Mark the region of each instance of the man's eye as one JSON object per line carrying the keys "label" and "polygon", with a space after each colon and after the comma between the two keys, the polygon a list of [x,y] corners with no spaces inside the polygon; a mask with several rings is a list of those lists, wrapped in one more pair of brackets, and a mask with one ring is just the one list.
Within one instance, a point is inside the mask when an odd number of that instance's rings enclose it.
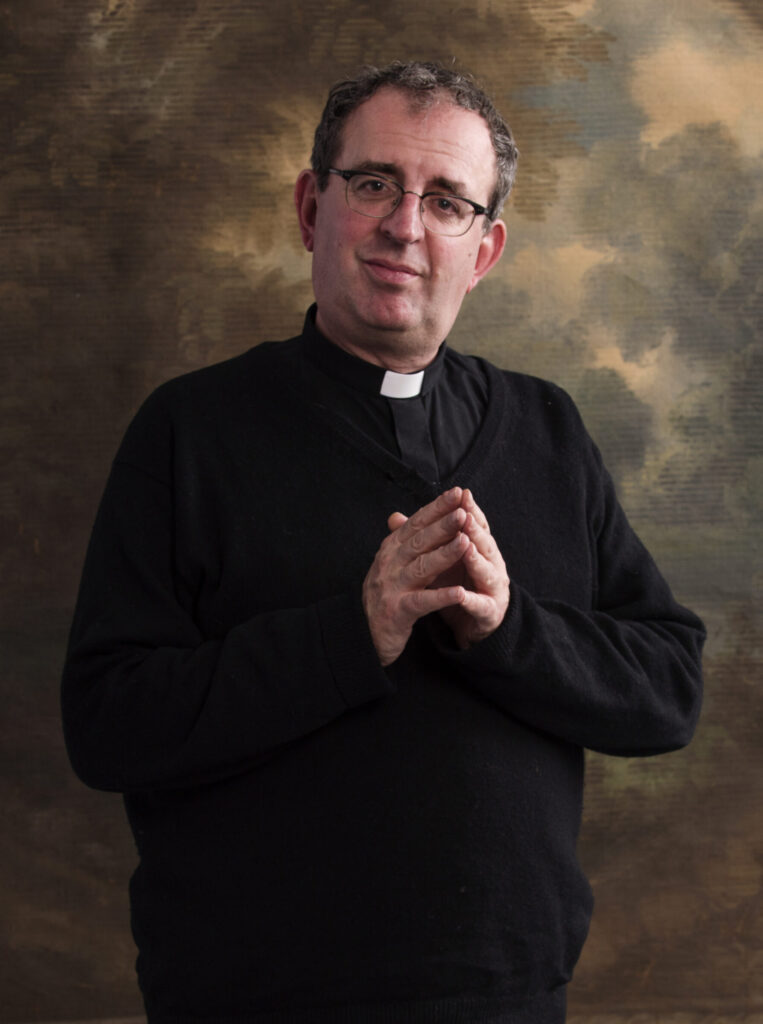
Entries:
{"label": "man's eye", "polygon": [[435,194],[430,194],[427,198],[427,202],[431,210],[439,219],[444,220],[450,219],[457,220],[465,216],[467,209],[467,205],[456,198],[451,196]]}
{"label": "man's eye", "polygon": [[357,177],[353,182],[355,192],[366,197],[383,197],[393,194],[394,190],[393,186],[389,183],[382,179],[374,177]]}

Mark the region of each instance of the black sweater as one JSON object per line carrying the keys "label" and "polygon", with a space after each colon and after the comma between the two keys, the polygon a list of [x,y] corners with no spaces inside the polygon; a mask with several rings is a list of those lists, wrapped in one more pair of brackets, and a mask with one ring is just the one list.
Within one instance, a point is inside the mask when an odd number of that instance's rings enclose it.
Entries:
{"label": "black sweater", "polygon": [[[676,602],[617,504],[610,479],[569,398],[553,385],[481,364],[489,384],[489,411],[458,471],[436,488],[312,399],[302,339],[261,345],[238,358],[172,381],[155,391],[136,416],[115,460],[88,551],[64,676],[63,720],[73,766],[88,785],[123,792],[141,860],[130,887],[140,980],[151,1022],[511,1021],[519,1006],[569,980],[587,930],[592,899],[574,854],[581,813],[584,747],[628,756],[679,748],[691,735],[699,709],[702,624]],[[379,666],[363,614],[360,588],[394,509],[410,513],[452,484],[472,488],[504,556],[512,580],[510,609],[497,633],[467,652],[458,651],[438,616],[419,622],[402,656],[386,670]],[[467,367],[469,361],[449,350],[446,358]]]}

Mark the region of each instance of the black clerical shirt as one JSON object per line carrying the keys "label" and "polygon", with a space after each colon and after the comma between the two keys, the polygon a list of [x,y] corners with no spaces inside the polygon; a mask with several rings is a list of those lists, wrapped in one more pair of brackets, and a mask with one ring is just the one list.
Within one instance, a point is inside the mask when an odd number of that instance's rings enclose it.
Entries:
{"label": "black clerical shirt", "polygon": [[[429,482],[434,483],[449,475],[463,459],[475,436],[487,405],[488,395],[487,382],[477,361],[467,367],[448,358],[446,343],[442,343],[433,362],[420,374],[394,374],[347,352],[324,337],[315,325],[316,306],[312,306],[306,318],[304,333],[305,353],[315,370],[310,382],[315,398],[351,423],[357,429],[395,455]],[[390,397],[405,392],[410,397]]]}

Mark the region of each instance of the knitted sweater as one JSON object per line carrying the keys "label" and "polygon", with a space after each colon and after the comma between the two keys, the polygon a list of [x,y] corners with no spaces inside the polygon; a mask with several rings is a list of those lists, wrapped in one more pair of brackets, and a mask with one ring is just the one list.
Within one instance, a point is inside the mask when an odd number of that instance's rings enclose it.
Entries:
{"label": "knitted sweater", "polygon": [[[140,859],[130,887],[139,978],[151,1022],[233,1022],[500,1021],[568,981],[587,931],[592,897],[574,854],[582,807],[583,747],[629,756],[675,749],[689,741],[699,708],[702,624],[675,600],[617,504],[610,479],[569,398],[554,385],[482,364],[490,386],[489,408],[476,440],[455,473],[435,488],[312,398],[301,338],[258,346],[242,356],[164,384],[148,399],[130,427],[114,462],[86,560],[62,687],[65,734],[75,771],[91,786],[123,792]],[[394,510],[410,513],[455,483],[472,489],[490,524],[511,576],[511,606],[498,632],[468,651],[459,651],[438,615],[420,621],[400,659],[381,669],[362,613],[361,585]]]}

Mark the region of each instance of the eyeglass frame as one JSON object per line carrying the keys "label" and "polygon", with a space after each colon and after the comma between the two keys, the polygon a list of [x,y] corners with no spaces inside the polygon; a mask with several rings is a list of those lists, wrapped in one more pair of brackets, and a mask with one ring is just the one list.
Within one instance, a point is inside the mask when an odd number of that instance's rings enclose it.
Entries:
{"label": "eyeglass frame", "polygon": [[[354,213],[374,219],[381,220],[395,212],[403,196],[410,193],[420,199],[419,212],[424,229],[441,237],[462,237],[471,229],[478,215],[488,215],[488,208],[466,197],[439,191],[431,191],[421,194],[409,189],[404,189],[402,185],[394,179],[372,170],[358,169],[346,169],[328,168],[328,172],[342,178],[345,182],[345,198],[348,206]],[[349,185],[352,178],[359,175],[364,175],[377,178],[394,186],[400,190],[400,198],[389,212],[377,215],[356,210],[349,203]],[[443,232],[439,232],[427,226],[423,214],[423,201],[430,196],[436,196],[465,202],[471,206],[474,212],[472,220],[466,228],[458,234],[450,234]]]}

